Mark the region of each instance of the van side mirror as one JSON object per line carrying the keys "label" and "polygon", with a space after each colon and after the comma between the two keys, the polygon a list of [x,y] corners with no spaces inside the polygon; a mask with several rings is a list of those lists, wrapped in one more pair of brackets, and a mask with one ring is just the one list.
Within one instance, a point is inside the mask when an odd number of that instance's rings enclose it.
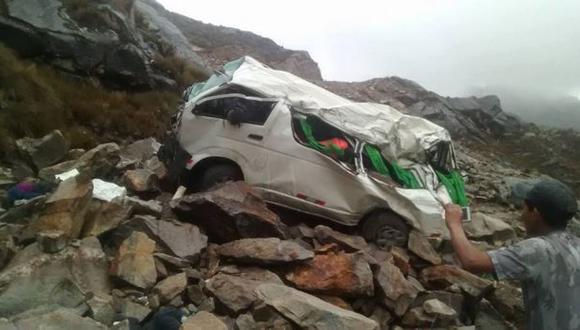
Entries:
{"label": "van side mirror", "polygon": [[229,110],[228,109],[226,116],[227,121],[232,125],[240,126],[243,121],[245,112],[243,108],[234,108]]}

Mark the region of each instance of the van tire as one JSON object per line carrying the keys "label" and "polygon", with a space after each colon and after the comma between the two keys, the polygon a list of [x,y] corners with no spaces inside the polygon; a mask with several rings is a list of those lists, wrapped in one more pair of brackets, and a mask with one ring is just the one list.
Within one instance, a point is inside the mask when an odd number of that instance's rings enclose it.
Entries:
{"label": "van tire", "polygon": [[387,250],[393,246],[406,247],[408,240],[409,232],[409,228],[405,220],[398,215],[390,211],[383,210],[375,212],[370,215],[364,220],[361,231],[364,238],[369,242],[376,244],[379,248]]}
{"label": "van tire", "polygon": [[232,164],[221,163],[223,164],[216,164],[209,167],[203,171],[198,181],[197,188],[198,191],[206,191],[210,189],[214,186],[218,184],[223,183],[230,181],[243,181],[243,175],[238,167]]}

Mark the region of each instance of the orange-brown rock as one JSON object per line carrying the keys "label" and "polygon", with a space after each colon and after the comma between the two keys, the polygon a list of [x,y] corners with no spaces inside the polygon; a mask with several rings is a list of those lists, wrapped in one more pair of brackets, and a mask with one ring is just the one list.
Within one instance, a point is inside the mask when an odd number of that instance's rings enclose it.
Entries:
{"label": "orange-brown rock", "polygon": [[369,265],[360,254],[331,253],[322,255],[316,255],[312,261],[295,267],[294,270],[287,275],[287,279],[295,285],[299,289],[307,291],[340,296],[372,296],[374,292],[373,275]]}

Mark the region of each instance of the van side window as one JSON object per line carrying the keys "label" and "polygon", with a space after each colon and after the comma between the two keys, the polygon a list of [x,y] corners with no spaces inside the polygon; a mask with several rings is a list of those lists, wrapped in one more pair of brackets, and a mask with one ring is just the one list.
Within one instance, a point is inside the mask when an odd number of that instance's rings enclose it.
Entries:
{"label": "van side window", "polygon": [[205,101],[197,105],[194,109],[194,113],[198,115],[214,117],[225,119],[230,112],[235,112],[238,120],[241,123],[246,123],[258,125],[264,125],[276,104],[277,103],[269,100],[252,99],[236,96],[232,96]]}
{"label": "van side window", "polygon": [[203,116],[214,117],[225,119],[226,117],[226,111],[223,105],[223,99],[214,99],[205,101],[201,103],[197,104],[193,110],[193,112],[197,115]]}

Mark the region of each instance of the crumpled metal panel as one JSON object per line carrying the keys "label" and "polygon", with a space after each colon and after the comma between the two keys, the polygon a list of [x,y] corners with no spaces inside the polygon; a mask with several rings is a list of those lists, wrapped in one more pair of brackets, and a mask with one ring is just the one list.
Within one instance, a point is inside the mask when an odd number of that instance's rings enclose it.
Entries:
{"label": "crumpled metal panel", "polygon": [[[233,84],[245,87],[258,92],[269,98],[276,98],[282,100],[295,110],[318,117],[346,133],[379,147],[384,157],[389,160],[398,160],[407,159],[413,161],[423,161],[424,151],[441,141],[450,141],[450,136],[447,130],[423,118],[406,115],[387,105],[368,103],[356,103],[340,96],[287,72],[272,69],[250,57],[244,57],[225,67],[225,74],[219,75],[219,79],[223,79],[225,84]],[[205,93],[196,94],[190,101],[194,102],[202,98]]]}

